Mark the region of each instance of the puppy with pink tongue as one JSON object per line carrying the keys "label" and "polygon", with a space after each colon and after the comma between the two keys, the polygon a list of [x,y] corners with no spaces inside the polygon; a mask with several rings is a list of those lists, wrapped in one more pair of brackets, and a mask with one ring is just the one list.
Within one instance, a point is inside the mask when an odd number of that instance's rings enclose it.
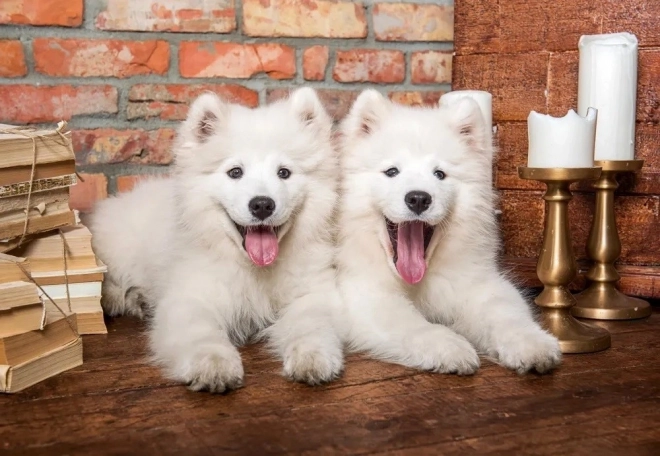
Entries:
{"label": "puppy with pink tongue", "polygon": [[489,357],[506,367],[521,372],[548,372],[560,364],[561,355],[557,340],[539,326],[528,304],[519,292],[498,269],[497,256],[499,242],[495,214],[495,196],[491,183],[493,148],[479,106],[469,98],[460,99],[453,104],[430,108],[413,108],[396,105],[374,90],[367,90],[360,95],[341,126],[342,187],[340,194],[337,263],[338,281],[343,300],[342,322],[345,326],[345,339],[351,350],[366,352],[376,358],[415,368],[445,373],[474,374],[480,365],[479,353]]}

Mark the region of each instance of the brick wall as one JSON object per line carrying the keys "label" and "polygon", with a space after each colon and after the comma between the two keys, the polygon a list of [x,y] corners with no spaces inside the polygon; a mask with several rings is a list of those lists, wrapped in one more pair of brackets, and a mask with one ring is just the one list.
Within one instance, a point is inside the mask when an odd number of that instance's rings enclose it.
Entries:
{"label": "brick wall", "polygon": [[67,119],[74,132],[76,159],[85,182],[76,186],[71,205],[86,211],[95,200],[113,192],[129,190],[141,174],[166,172],[172,159],[170,147],[177,121],[185,117],[189,102],[202,91],[213,90],[243,105],[256,106],[284,96],[290,88],[306,84],[318,89],[328,108],[337,119],[342,117],[360,90],[374,86],[398,102],[410,104],[433,103],[450,88],[453,30],[453,0],[356,1],[324,0],[0,0],[0,123],[37,124]]}

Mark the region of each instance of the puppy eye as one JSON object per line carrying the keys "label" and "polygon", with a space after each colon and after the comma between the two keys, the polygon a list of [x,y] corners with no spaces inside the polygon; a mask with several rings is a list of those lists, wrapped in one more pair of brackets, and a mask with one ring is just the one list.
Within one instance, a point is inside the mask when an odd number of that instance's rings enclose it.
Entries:
{"label": "puppy eye", "polygon": [[287,179],[290,177],[291,173],[291,172],[289,169],[285,168],[280,168],[277,174],[279,178],[283,179]]}
{"label": "puppy eye", "polygon": [[239,167],[237,167],[230,169],[227,173],[227,175],[232,179],[237,179],[241,178],[243,174],[243,170]]}
{"label": "puppy eye", "polygon": [[394,177],[399,174],[399,172],[398,168],[394,167],[393,167],[391,168],[390,168],[385,171],[384,172],[385,175],[389,177]]}
{"label": "puppy eye", "polygon": [[445,179],[446,175],[442,170],[436,170],[434,173],[435,176],[440,180],[441,180]]}

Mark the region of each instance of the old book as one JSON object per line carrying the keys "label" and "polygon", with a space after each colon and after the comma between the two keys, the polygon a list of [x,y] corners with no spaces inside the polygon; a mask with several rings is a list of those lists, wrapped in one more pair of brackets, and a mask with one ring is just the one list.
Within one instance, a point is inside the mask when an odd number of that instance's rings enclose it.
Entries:
{"label": "old book", "polygon": [[30,360],[68,343],[79,337],[72,329],[70,324],[77,329],[77,322],[75,314],[62,319],[46,325],[43,330],[36,330],[10,336],[0,338],[0,364],[17,365]]}
{"label": "old book", "polygon": [[[51,178],[36,178],[32,181],[31,192],[33,195],[40,192],[52,191],[58,189],[67,188],[77,183],[77,174],[68,174],[58,175]],[[0,198],[6,198],[30,194],[30,181],[15,180],[7,184],[0,183]]]}
{"label": "old book", "polygon": [[79,366],[83,364],[83,350],[81,337],[53,349],[37,357],[17,365],[4,365],[0,364],[0,392],[9,393],[15,393],[23,390],[31,386],[56,375]]}
{"label": "old book", "polygon": [[17,257],[0,255],[0,284],[18,281],[25,281],[29,280],[21,268],[15,262],[20,262],[21,266],[26,272],[30,273],[30,265],[28,259]]}
{"label": "old book", "polygon": [[[61,162],[49,163],[35,166],[33,186],[33,192],[38,187],[43,187],[49,182],[61,177],[66,176],[71,180],[71,176],[75,176],[75,161],[71,160]],[[6,188],[22,182],[24,187],[29,182],[32,175],[32,165],[6,168],[0,168],[0,197],[5,196]]]}
{"label": "old book", "polygon": [[[64,270],[63,249],[63,242],[59,232],[38,235],[12,254],[18,256],[28,258],[33,273],[45,272],[50,273]],[[67,226],[61,230],[69,250],[66,255],[68,270],[92,270],[99,267],[98,261],[91,244],[92,234],[84,225]]]}
{"label": "old book", "polygon": [[44,328],[46,314],[46,310],[37,286],[29,282],[17,281],[3,284],[0,284],[0,338],[3,338],[35,330],[40,330]]}
{"label": "old book", "polygon": [[[90,296],[88,297],[75,297],[71,298],[71,311],[68,310],[68,304],[67,299],[63,298],[53,299],[58,307],[68,315],[75,313],[77,320],[79,334],[83,335],[88,334],[107,334],[107,328],[105,324],[101,302],[101,296]],[[45,299],[45,305],[47,310],[46,321],[50,323],[59,320],[63,318],[62,314],[54,304]]]}
{"label": "old book", "polygon": [[10,168],[26,166],[31,166],[35,161],[37,165],[75,160],[71,139],[71,132],[67,130],[67,122],[60,122],[56,129],[47,129],[37,130],[29,128],[0,124],[0,168]]}

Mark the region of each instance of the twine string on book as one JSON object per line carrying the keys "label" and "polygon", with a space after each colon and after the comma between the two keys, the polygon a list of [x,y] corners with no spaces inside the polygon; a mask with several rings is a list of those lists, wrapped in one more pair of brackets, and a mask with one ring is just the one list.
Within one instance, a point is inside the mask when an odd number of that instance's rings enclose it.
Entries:
{"label": "twine string on book", "polygon": [[[32,140],[32,160],[30,178],[28,188],[24,222],[23,231],[18,242],[17,247],[21,246],[27,234],[29,221],[30,210],[30,206],[32,195],[37,162],[37,148],[36,139],[39,135],[33,134],[37,131],[34,127],[18,126],[8,129],[0,129],[0,133],[21,135]],[[64,142],[66,145],[67,139],[62,131],[67,126],[66,122],[62,121],[58,125],[56,132]],[[76,170],[75,174],[83,183],[84,181]]]}
{"label": "twine string on book", "polygon": [[[68,325],[77,338],[80,335],[76,327],[72,324],[67,315],[55,301],[32,276],[30,272],[21,264],[22,262],[20,258],[10,255],[4,253],[0,253],[0,261],[15,263],[29,281],[38,287],[38,288],[48,300],[54,306],[67,322]],[[59,230],[60,237],[61,237],[63,246],[64,268],[65,286],[68,309],[71,313],[71,302],[67,269],[66,253],[71,251],[61,230]]]}

